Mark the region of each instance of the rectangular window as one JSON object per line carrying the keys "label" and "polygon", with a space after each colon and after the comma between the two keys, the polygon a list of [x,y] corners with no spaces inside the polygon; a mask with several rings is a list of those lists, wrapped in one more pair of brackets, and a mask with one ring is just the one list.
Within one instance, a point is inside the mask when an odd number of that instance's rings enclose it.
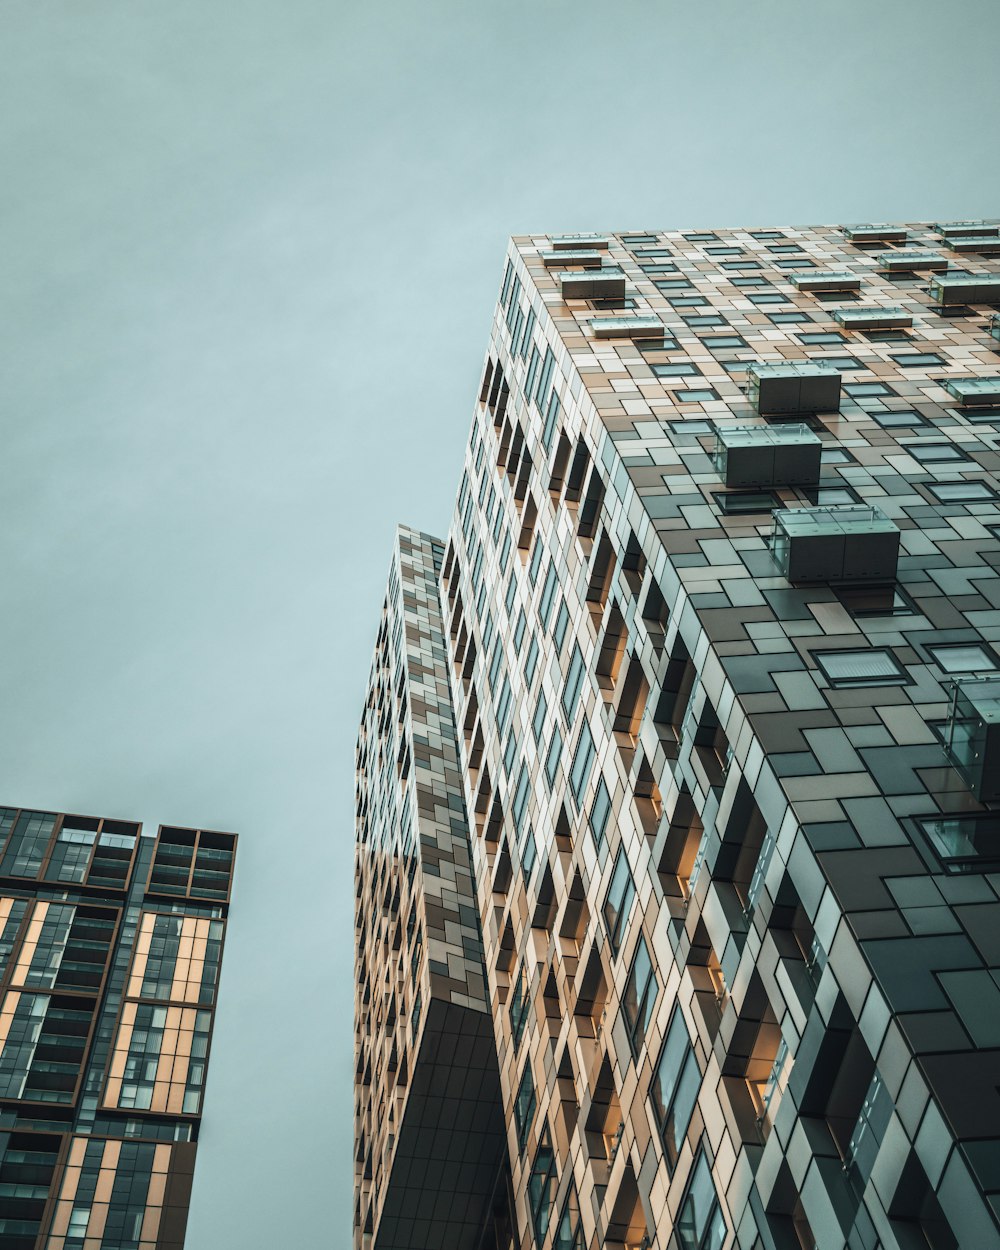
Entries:
{"label": "rectangular window", "polygon": [[902,368],[917,367],[943,366],[947,363],[942,357],[935,353],[906,353],[892,356],[893,361]]}
{"label": "rectangular window", "polygon": [[498,635],[495,642],[488,675],[488,682],[491,692],[495,692],[497,682],[502,668],[503,660],[503,645],[501,636]]}
{"label": "rectangular window", "polygon": [[576,711],[577,704],[583,685],[585,674],[585,668],[583,658],[578,644],[574,643],[573,649],[562,697],[562,709],[567,722],[571,724]]}
{"label": "rectangular window", "polygon": [[511,987],[509,1014],[514,1051],[518,1049],[527,1021],[530,1007],[526,973],[523,963]]}
{"label": "rectangular window", "polygon": [[904,449],[909,455],[922,464],[964,461],[971,459],[960,447],[952,443],[941,443],[923,442],[906,444]]}
{"label": "rectangular window", "polygon": [[680,1250],[721,1250],[726,1238],[727,1230],[720,1208],[710,1169],[705,1154],[701,1150],[692,1170],[691,1179],[675,1225]]}
{"label": "rectangular window", "polygon": [[714,388],[703,388],[699,389],[686,389],[674,391],[676,402],[683,403],[697,402],[701,403],[714,401],[720,398]]}
{"label": "rectangular window", "polygon": [[996,656],[984,645],[975,643],[928,646],[927,649],[939,667],[945,672],[950,674],[959,673],[963,674],[994,670],[998,667]]}
{"label": "rectangular window", "polygon": [[570,782],[571,789],[578,811],[582,806],[583,799],[595,755],[595,750],[591,732],[589,726],[585,720],[581,728],[571,767]]}
{"label": "rectangular window", "polygon": [[853,398],[867,398],[877,396],[891,395],[896,393],[889,386],[881,382],[861,382],[844,385],[844,391]]}
{"label": "rectangular window", "polygon": [[544,397],[547,393],[555,363],[551,348],[546,347],[544,361],[535,392],[533,397],[537,407],[541,410]]}
{"label": "rectangular window", "polygon": [[754,492],[714,492],[713,497],[720,511],[726,515],[741,515],[767,513],[783,506],[779,497],[772,491],[758,491]]}
{"label": "rectangular window", "polygon": [[970,816],[939,816],[924,818],[917,822],[948,873],[985,873],[1000,870],[1000,814],[983,814]]}
{"label": "rectangular window", "polygon": [[810,322],[812,318],[804,312],[796,310],[792,311],[769,314],[768,319],[774,324],[790,324]]}
{"label": "rectangular window", "polygon": [[529,310],[525,323],[523,336],[521,340],[518,352],[522,360],[526,359],[531,341],[536,319],[536,315],[534,310]]}
{"label": "rectangular window", "polygon": [[540,745],[545,726],[547,713],[548,709],[546,696],[544,690],[540,690],[532,723],[532,730],[536,745]]}
{"label": "rectangular window", "polygon": [[815,660],[832,687],[877,686],[891,684],[909,684],[909,678],[905,670],[898,662],[892,652],[886,649],[871,648],[860,650],[825,651],[813,653]]}
{"label": "rectangular window", "polygon": [[913,615],[918,611],[912,600],[895,585],[878,587],[858,586],[835,587],[835,592],[843,605],[854,617]]}
{"label": "rectangular window", "polygon": [[505,609],[509,618],[512,613],[516,599],[516,593],[517,587],[515,574],[512,570],[508,581],[505,598]]}
{"label": "rectangular window", "polygon": [[705,328],[721,326],[725,326],[729,324],[725,317],[717,313],[710,314],[692,315],[683,317],[683,320],[688,327],[693,328]]}
{"label": "rectangular window", "polygon": [[701,1077],[681,1011],[675,1007],[650,1088],[650,1096],[670,1171],[675,1167],[694,1108]]}
{"label": "rectangular window", "polygon": [[955,503],[978,502],[995,499],[995,491],[984,481],[969,481],[950,483],[932,483],[927,487],[941,503]]}
{"label": "rectangular window", "polygon": [[575,1187],[571,1181],[563,1206],[560,1218],[553,1239],[553,1250],[585,1250],[584,1236],[581,1223],[578,1196]]}
{"label": "rectangular window", "polygon": [[633,881],[624,849],[620,849],[602,911],[606,930],[613,954],[618,954],[624,934],[631,906],[635,893]]}
{"label": "rectangular window", "polygon": [[596,845],[598,849],[603,843],[611,810],[610,796],[603,775],[598,780],[594,799],[589,818],[589,826]]}
{"label": "rectangular window", "polygon": [[545,760],[545,772],[550,788],[554,785],[563,747],[563,741],[560,729],[557,725],[553,730]]}
{"label": "rectangular window", "polygon": [[519,853],[522,872],[526,883],[530,880],[531,875],[537,856],[537,847],[532,825],[529,823],[519,848]]}
{"label": "rectangular window", "polygon": [[530,399],[535,378],[541,358],[537,347],[532,345],[525,383],[525,394],[526,398]]}
{"label": "rectangular window", "polygon": [[871,419],[884,428],[900,428],[926,426],[928,424],[924,418],[913,409],[905,409],[901,410],[881,410],[870,414]]}
{"label": "rectangular window", "polygon": [[650,365],[651,370],[655,377],[662,378],[701,376],[701,371],[696,364],[688,362],[668,362],[664,363],[654,363]]}
{"label": "rectangular window", "polygon": [[542,540],[539,536],[536,540],[528,570],[529,583],[534,586],[536,583],[541,562],[543,555],[543,544]]}
{"label": "rectangular window", "polygon": [[514,631],[514,649],[516,654],[520,654],[524,637],[526,630],[526,618],[523,608],[519,612]]}
{"label": "rectangular window", "polygon": [[649,1023],[651,1019],[659,987],[644,937],[640,937],[639,941],[622,997],[622,1010],[633,1056],[637,1058],[643,1046]]}

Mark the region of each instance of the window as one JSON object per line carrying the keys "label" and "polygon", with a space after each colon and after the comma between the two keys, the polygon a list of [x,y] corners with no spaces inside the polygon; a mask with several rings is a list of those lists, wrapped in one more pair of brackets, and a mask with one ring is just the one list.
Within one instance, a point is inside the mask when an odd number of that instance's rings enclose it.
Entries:
{"label": "window", "polygon": [[810,333],[803,333],[798,335],[799,341],[805,345],[841,345],[847,342],[846,338],[838,332],[812,332]]}
{"label": "window", "polygon": [[894,362],[903,368],[914,367],[941,366],[948,363],[936,353],[907,353],[891,356]]}
{"label": "window", "polygon": [[852,355],[836,356],[825,356],[810,356],[811,360],[841,371],[850,371],[862,369],[869,367]]}
{"label": "window", "polygon": [[563,644],[568,626],[569,615],[565,602],[561,602],[553,633],[553,638],[555,645],[556,653],[560,653]]}
{"label": "window", "polygon": [[529,1129],[533,1121],[536,1107],[536,1095],[531,1071],[530,1058],[525,1064],[514,1107],[515,1122],[518,1148],[523,1152]]}
{"label": "window", "polygon": [[823,466],[856,463],[855,457],[843,447],[824,447],[821,454],[821,458]]}
{"label": "window", "polygon": [[840,506],[860,503],[860,497],[854,489],[845,485],[832,486],[828,485],[823,485],[811,490],[803,492],[814,506]]}
{"label": "window", "polygon": [[520,654],[526,628],[526,618],[523,608],[519,612],[514,631],[514,648],[516,654]]}
{"label": "window", "polygon": [[980,873],[1000,870],[1000,815],[987,813],[973,816],[939,816],[924,818],[917,822],[948,873]]}
{"label": "window", "polygon": [[677,308],[706,306],[709,305],[709,300],[704,296],[700,294],[695,295],[681,296],[672,296],[668,300],[672,307]]}
{"label": "window", "polygon": [[620,849],[605,902],[602,911],[604,922],[613,954],[618,955],[624,933],[628,915],[635,892],[632,878],[624,849]]}
{"label": "window", "polygon": [[729,324],[724,316],[719,313],[708,314],[692,315],[683,317],[685,324],[691,328],[705,328],[719,326],[725,326]]}
{"label": "window", "polygon": [[864,335],[869,341],[885,343],[904,343],[910,341],[910,336],[907,331],[900,329],[887,329],[885,330],[877,330],[863,331]]}
{"label": "window", "polygon": [[758,270],[762,268],[760,262],[749,258],[743,260],[723,262],[720,267],[724,271],[749,269]]}
{"label": "window", "polygon": [[619,236],[621,242],[627,246],[642,244],[654,244],[658,242],[657,235],[653,234],[646,233],[642,234],[628,234]]}
{"label": "window", "polygon": [[523,963],[512,985],[509,1012],[509,1016],[514,1050],[518,1049],[528,1017],[529,1009],[529,1000],[527,978]]}
{"label": "window", "polygon": [[904,592],[894,585],[878,587],[858,586],[839,587],[834,590],[843,606],[855,617],[914,615],[917,610],[912,600]]}
{"label": "window", "polygon": [[729,279],[732,285],[738,288],[747,288],[771,286],[772,284],[762,275],[745,275],[747,276],[733,277]]}
{"label": "window", "polygon": [[700,340],[703,346],[714,352],[721,349],[743,348],[748,346],[745,339],[741,336],[736,334],[729,335],[701,336]]}
{"label": "window", "polygon": [[525,662],[525,678],[526,686],[530,688],[537,668],[539,653],[539,646],[536,638],[532,636]]}
{"label": "window", "polygon": [[906,672],[889,650],[872,648],[860,650],[827,651],[814,653],[817,664],[831,685],[837,687],[876,686],[890,684],[906,684],[910,681]]}
{"label": "window", "polygon": [[584,794],[595,755],[594,744],[589,726],[585,720],[581,728],[571,767],[570,782],[571,789],[577,809],[581,807]]}
{"label": "window", "polygon": [[692,243],[702,243],[719,242],[718,235],[714,232],[696,232],[694,233],[686,233],[682,235],[685,240]]}
{"label": "window", "polygon": [[530,791],[530,780],[527,765],[522,763],[517,786],[512,803],[512,815],[515,828],[520,830],[524,817]]}
{"label": "window", "polygon": [[674,262],[666,262],[641,263],[640,268],[644,273],[651,274],[660,274],[678,272],[678,267]]}
{"label": "window", "polygon": [[951,483],[930,483],[927,489],[942,503],[955,503],[976,502],[995,499],[995,491],[984,481],[970,481]]}
{"label": "window", "polygon": [[545,580],[539,601],[538,612],[539,620],[544,630],[547,626],[557,585],[557,576],[554,562],[550,559]]}
{"label": "window", "polygon": [[544,362],[533,397],[537,407],[541,410],[543,398],[547,391],[553,371],[555,360],[550,348],[546,347]]}
{"label": "window", "polygon": [[542,541],[539,537],[535,543],[528,572],[529,581],[533,587],[536,583],[543,553],[543,545]]}
{"label": "window", "polygon": [[714,492],[712,496],[721,512],[726,515],[745,515],[769,512],[783,506],[778,496],[770,491]]}
{"label": "window", "polygon": [[524,392],[526,397],[530,399],[532,394],[534,381],[541,357],[537,347],[532,346],[525,384]]}
{"label": "window", "polygon": [[622,1009],[633,1057],[637,1057],[642,1048],[657,996],[659,987],[644,937],[640,937],[622,999]]}
{"label": "window", "polygon": [[844,389],[847,394],[853,398],[864,398],[895,394],[891,388],[882,382],[862,382],[845,384]]}
{"label": "window", "polygon": [[550,788],[554,785],[563,747],[563,741],[560,729],[557,725],[553,730],[545,760],[545,772]]}
{"label": "window", "polygon": [[545,725],[547,712],[547,701],[544,690],[540,690],[536,706],[535,713],[532,724],[532,729],[533,735],[536,745],[540,745]]}
{"label": "window", "polygon": [[591,809],[588,823],[596,845],[599,849],[604,841],[607,825],[611,810],[610,796],[603,776],[600,776],[597,783],[595,796]]}
{"label": "window", "polygon": [[550,449],[553,435],[560,410],[560,402],[554,388],[549,399],[542,436],[542,443],[547,453]]}
{"label": "window", "polygon": [[959,673],[964,674],[996,669],[998,665],[995,655],[986,646],[976,643],[937,645],[926,647],[934,660],[943,671],[950,674]]}
{"label": "window", "polygon": [[675,1167],[695,1104],[701,1077],[681,1011],[675,1008],[650,1087],[650,1096],[670,1171]]}
{"label": "window", "polygon": [[792,324],[810,322],[813,320],[809,315],[801,311],[796,310],[786,312],[769,314],[769,320],[774,324]]}
{"label": "window", "polygon": [[716,246],[714,247],[706,247],[705,251],[707,255],[718,256],[739,255],[743,254],[743,248],[736,246]]}
{"label": "window", "polygon": [[696,364],[688,362],[668,362],[664,363],[654,363],[650,365],[651,370],[655,376],[659,378],[701,376],[701,371]]}
{"label": "window", "polygon": [[687,289],[693,289],[693,283],[688,279],[684,277],[659,280],[654,285],[662,292]]}
{"label": "window", "polygon": [[534,1234],[537,1245],[541,1246],[546,1236],[556,1195],[557,1179],[555,1160],[546,1126],[536,1153],[528,1184],[528,1196]]}
{"label": "window", "polygon": [[584,1250],[584,1238],[581,1223],[578,1197],[575,1187],[571,1181],[553,1241],[553,1250]]}
{"label": "window", "polygon": [[525,882],[529,882],[537,856],[537,847],[532,825],[529,823],[524,837],[519,848],[520,863]]}
{"label": "window", "polygon": [[585,668],[583,658],[578,644],[574,643],[573,649],[562,697],[562,708],[567,721],[571,724],[576,711],[577,704],[583,685],[585,674]]}
{"label": "window", "polygon": [[749,300],[756,306],[773,305],[773,304],[790,302],[790,297],[780,292],[763,292],[754,294],[748,296]]}
{"label": "window", "polygon": [[727,1229],[721,1211],[705,1153],[701,1150],[695,1163],[685,1197],[680,1210],[675,1228],[681,1250],[720,1250],[726,1239]]}
{"label": "window", "polygon": [[712,402],[720,398],[717,392],[714,388],[704,388],[700,389],[684,389],[675,391],[675,399],[680,403],[703,402]]}
{"label": "window", "polygon": [[902,428],[924,426],[928,424],[924,418],[913,409],[904,409],[900,410],[884,410],[871,413],[871,418],[884,428]]}
{"label": "window", "polygon": [[970,457],[958,446],[952,443],[922,442],[905,445],[904,450],[921,464],[927,464],[962,461],[969,461]]}

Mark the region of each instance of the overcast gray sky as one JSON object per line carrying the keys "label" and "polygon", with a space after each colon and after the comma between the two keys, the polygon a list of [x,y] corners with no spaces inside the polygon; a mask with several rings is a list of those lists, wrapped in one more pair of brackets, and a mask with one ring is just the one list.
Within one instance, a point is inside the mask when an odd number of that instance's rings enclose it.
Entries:
{"label": "overcast gray sky", "polygon": [[236,830],[242,841],[188,1241],[189,1250],[348,1247],[352,1212],[352,745],[396,520],[445,533],[509,233],[972,217],[999,213],[997,0],[786,0],[360,3],[265,0],[6,0],[0,11],[0,292],[3,320],[0,534],[0,802]]}

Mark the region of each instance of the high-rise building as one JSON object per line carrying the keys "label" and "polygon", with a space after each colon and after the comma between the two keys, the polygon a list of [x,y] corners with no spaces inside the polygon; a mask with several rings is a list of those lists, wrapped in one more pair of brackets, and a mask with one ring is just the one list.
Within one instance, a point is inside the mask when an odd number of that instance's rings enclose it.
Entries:
{"label": "high-rise building", "polygon": [[237,837],[229,833],[161,826],[156,837],[142,835],[139,823],[0,807],[0,1249],[5,1250],[179,1250],[183,1247]]}
{"label": "high-rise building", "polygon": [[[479,924],[510,1177],[495,1189],[487,1244],[544,1250],[908,1250],[1000,1247],[1000,344],[999,224],[980,222],[515,238],[511,244],[451,532],[441,555],[440,610],[428,584],[426,612],[446,638],[414,652],[423,685],[433,680],[441,723],[458,727],[448,809],[468,816],[472,875],[455,872],[456,907]],[[404,679],[376,653],[387,697],[367,706],[359,762],[359,936],[378,951],[359,993],[412,1012],[392,982],[411,957],[405,907],[381,879],[369,815],[378,806],[394,824],[393,865],[418,833],[404,787],[419,731],[406,720]],[[397,1224],[387,1246],[450,1245]],[[383,1250],[377,1220],[357,1226],[364,1250]],[[368,1055],[390,1037],[370,1011]],[[382,1186],[393,1186],[392,1154],[383,1154]],[[496,1214],[509,1193],[510,1235]]]}

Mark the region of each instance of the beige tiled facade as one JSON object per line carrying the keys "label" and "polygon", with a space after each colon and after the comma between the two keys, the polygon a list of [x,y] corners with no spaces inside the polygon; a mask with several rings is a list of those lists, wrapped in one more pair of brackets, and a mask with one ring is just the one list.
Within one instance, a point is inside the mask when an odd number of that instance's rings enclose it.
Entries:
{"label": "beige tiled facade", "polygon": [[451,689],[511,1173],[512,1229],[505,1247],[572,1248],[904,1250],[1000,1245],[1000,900],[1000,724],[1000,501],[997,223],[982,222],[516,238],[512,241],[440,584]]}

